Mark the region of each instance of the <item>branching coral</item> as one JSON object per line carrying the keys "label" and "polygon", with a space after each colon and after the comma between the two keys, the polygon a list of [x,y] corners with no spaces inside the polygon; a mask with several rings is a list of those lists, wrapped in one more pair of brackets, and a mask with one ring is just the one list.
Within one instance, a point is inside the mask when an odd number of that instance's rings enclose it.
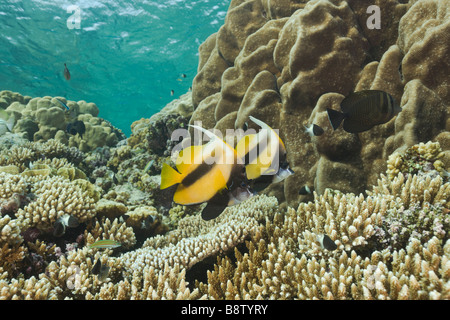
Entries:
{"label": "branching coral", "polygon": [[[243,254],[235,248],[235,263],[228,257],[220,258],[213,271],[208,273],[208,283],[196,282],[201,293],[215,299],[405,299],[450,299],[449,254],[450,242],[448,233],[450,220],[448,213],[450,197],[450,182],[445,182],[437,173],[432,180],[429,175],[410,175],[408,181],[400,174],[391,181],[383,176],[367,197],[336,193],[327,190],[323,196],[315,195],[314,202],[300,204],[297,211],[290,207],[284,216],[279,214],[246,243],[248,253]],[[328,250],[319,243],[317,235],[326,233],[337,245],[337,250]],[[393,229],[395,217],[407,231]]]}
{"label": "branching coral", "polygon": [[22,209],[19,209],[16,215],[21,222],[25,225],[32,227],[36,226],[44,230],[51,228],[58,218],[66,214],[71,215],[77,218],[79,222],[84,222],[90,219],[95,215],[94,202],[87,191],[82,190],[78,185],[68,180],[58,176],[45,178],[33,184],[31,191],[35,194],[36,199]]}

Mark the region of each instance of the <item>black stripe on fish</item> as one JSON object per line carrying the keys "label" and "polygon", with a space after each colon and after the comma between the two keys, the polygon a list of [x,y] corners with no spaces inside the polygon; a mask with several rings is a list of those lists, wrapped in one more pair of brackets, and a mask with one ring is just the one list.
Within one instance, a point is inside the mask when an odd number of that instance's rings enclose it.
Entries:
{"label": "black stripe on fish", "polygon": [[180,182],[183,186],[187,187],[193,184],[203,176],[205,175],[212,170],[216,163],[214,162],[215,163],[211,164],[202,163],[196,167],[193,171],[186,175],[186,177]]}

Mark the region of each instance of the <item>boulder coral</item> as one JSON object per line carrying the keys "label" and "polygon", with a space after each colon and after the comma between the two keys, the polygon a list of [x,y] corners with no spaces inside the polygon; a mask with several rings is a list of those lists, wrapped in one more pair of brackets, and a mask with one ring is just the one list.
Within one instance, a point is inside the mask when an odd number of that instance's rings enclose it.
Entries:
{"label": "boulder coral", "polygon": [[[448,110],[449,98],[450,49],[448,40],[449,10],[445,0],[406,1],[391,0],[385,1],[327,0],[295,1],[249,1],[232,1],[223,26],[199,47],[199,62],[198,73],[193,82],[192,100],[195,108],[190,123],[201,121],[204,127],[222,130],[226,128],[240,129],[251,115],[278,129],[287,149],[289,162],[295,173],[284,182],[270,187],[265,193],[275,194],[292,206],[312,197],[297,194],[302,185],[315,186],[315,191],[322,195],[326,188],[339,189],[343,192],[362,192],[375,183],[380,173],[385,171],[387,157],[395,151],[403,151],[419,142],[438,141],[445,152],[444,162],[449,163],[449,132]],[[333,131],[327,117],[326,108],[339,109],[339,104],[348,93],[368,89],[383,90],[391,94],[403,110],[397,117],[368,131],[357,134],[346,133],[342,128]],[[367,10],[372,4],[380,8],[380,28],[369,28],[367,22],[370,16]],[[317,124],[326,131],[321,137],[309,137],[304,130],[304,125]]]}
{"label": "boulder coral", "polygon": [[[99,109],[94,102],[87,103],[83,100],[77,102],[68,100],[63,97],[35,97],[23,96],[18,93],[5,90],[0,92],[0,110],[3,110],[11,116],[14,116],[15,122],[13,132],[18,134],[30,141],[39,142],[44,142],[51,139],[55,139],[60,142],[71,147],[76,147],[83,151],[89,151],[102,146],[113,146],[126,137],[119,129],[115,128],[107,121],[98,117]],[[83,137],[70,135],[66,130],[68,124],[77,120],[83,121],[86,127],[86,131]],[[68,106],[69,110],[62,106],[61,101]]]}

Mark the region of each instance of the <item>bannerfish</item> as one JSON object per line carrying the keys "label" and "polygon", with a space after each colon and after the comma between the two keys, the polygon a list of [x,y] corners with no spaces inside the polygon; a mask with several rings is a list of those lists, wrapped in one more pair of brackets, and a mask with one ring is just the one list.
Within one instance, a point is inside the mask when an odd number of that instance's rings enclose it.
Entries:
{"label": "bannerfish", "polygon": [[55,98],[66,110],[70,111],[70,109],[64,102],[57,98]]}
{"label": "bannerfish", "polygon": [[247,192],[247,188],[243,164],[239,164],[237,160],[237,153],[232,147],[212,132],[195,125],[190,126],[204,133],[209,137],[210,141],[203,145],[194,145],[181,150],[175,162],[176,170],[167,164],[163,163],[161,174],[161,184],[160,189],[165,189],[174,185],[178,185],[173,198],[174,202],[181,205],[190,205],[199,204],[207,202],[207,206],[202,210],[202,218],[205,220],[215,219],[227,206],[236,204],[251,196],[252,192]]}
{"label": "bannerfish", "polygon": [[101,240],[97,241],[89,246],[89,248],[109,249],[111,249],[116,248],[121,246],[121,243],[118,242],[113,240],[107,239],[103,240]]}
{"label": "bannerfish", "polygon": [[250,116],[250,119],[261,127],[261,129],[258,133],[245,135],[237,144],[236,149],[238,155],[245,164],[245,170],[247,179],[254,180],[264,175],[268,175],[273,176],[273,183],[281,181],[293,173],[286,160],[286,149],[284,143],[278,135],[272,128],[262,121]]}
{"label": "bannerfish", "polygon": [[369,130],[376,125],[384,124],[390,120],[402,110],[401,107],[396,104],[392,96],[384,91],[376,90],[366,90],[352,93],[343,100],[340,105],[342,112],[327,108],[328,118],[334,130],[336,130],[343,121],[343,129],[350,133],[357,133]]}
{"label": "bannerfish", "polygon": [[70,80],[71,76],[66,64],[65,62],[64,65],[64,76],[66,80]]}
{"label": "bannerfish", "polygon": [[337,245],[335,243],[328,235],[324,234],[320,234],[318,235],[317,236],[317,241],[320,243],[321,247],[327,250],[332,251],[336,249],[337,249]]}
{"label": "bannerfish", "polygon": [[82,139],[82,135],[85,133],[86,129],[83,121],[77,120],[73,122],[68,124],[66,128],[66,131],[71,134],[74,135],[79,134]]}
{"label": "bannerfish", "polygon": [[311,188],[308,186],[306,185],[302,187],[299,191],[299,195],[304,195],[311,194],[312,192]]}
{"label": "bannerfish", "polygon": [[324,132],[324,130],[319,126],[315,124],[311,124],[310,126],[304,126],[306,130],[305,131],[309,134],[307,135],[314,136],[319,136],[323,134]]}

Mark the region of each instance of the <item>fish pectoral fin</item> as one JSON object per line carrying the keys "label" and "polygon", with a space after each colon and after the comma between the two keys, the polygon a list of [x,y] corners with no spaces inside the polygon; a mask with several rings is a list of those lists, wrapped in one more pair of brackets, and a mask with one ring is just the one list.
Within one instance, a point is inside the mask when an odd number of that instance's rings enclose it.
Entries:
{"label": "fish pectoral fin", "polygon": [[207,220],[206,221],[214,219],[220,215],[225,209],[228,205],[229,201],[229,194],[225,190],[221,190],[212,198],[208,202],[206,206],[202,211],[201,215],[203,220]]}
{"label": "fish pectoral fin", "polygon": [[161,176],[161,183],[160,188],[161,190],[169,187],[182,181],[182,175],[166,163],[163,163],[162,167]]}
{"label": "fish pectoral fin", "polygon": [[328,120],[329,118],[330,123],[334,130],[336,130],[340,125],[343,120],[344,120],[345,116],[343,113],[329,108],[327,108]]}

